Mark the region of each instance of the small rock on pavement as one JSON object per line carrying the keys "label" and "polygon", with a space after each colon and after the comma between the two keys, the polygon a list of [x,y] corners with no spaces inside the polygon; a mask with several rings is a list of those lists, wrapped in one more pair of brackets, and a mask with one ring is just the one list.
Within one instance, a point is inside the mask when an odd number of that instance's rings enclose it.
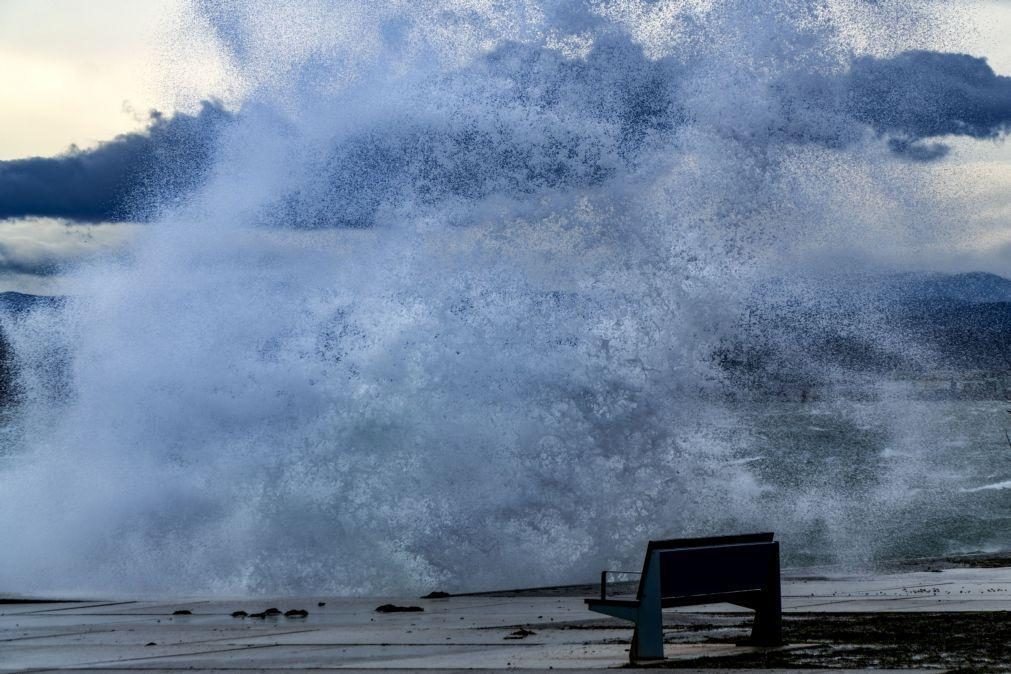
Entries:
{"label": "small rock on pavement", "polygon": [[522,639],[528,636],[536,634],[534,631],[525,629],[526,628],[520,628],[503,638],[509,640],[513,640]]}
{"label": "small rock on pavement", "polygon": [[421,612],[425,610],[422,607],[414,606],[399,606],[391,604],[384,604],[375,609],[376,612],[384,613],[405,612]]}

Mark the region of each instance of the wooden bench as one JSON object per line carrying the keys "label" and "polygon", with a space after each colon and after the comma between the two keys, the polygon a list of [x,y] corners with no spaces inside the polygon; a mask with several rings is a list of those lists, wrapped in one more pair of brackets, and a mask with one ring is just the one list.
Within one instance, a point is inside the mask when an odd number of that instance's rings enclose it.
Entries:
{"label": "wooden bench", "polygon": [[772,533],[751,534],[702,538],[649,541],[639,582],[636,599],[611,599],[607,597],[606,572],[602,573],[601,597],[584,600],[589,610],[630,621],[635,624],[630,652],[630,662],[663,659],[662,608],[727,603],[755,610],[751,640],[756,645],[774,646],[781,644],[781,603],[778,542],[774,542]]}

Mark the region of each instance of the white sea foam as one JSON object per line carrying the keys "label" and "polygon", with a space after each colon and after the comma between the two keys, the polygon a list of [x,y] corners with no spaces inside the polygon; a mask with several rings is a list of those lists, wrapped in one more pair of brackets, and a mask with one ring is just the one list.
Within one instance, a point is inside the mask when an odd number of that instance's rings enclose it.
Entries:
{"label": "white sea foam", "polygon": [[1002,481],[970,488],[963,488],[961,491],[965,493],[974,493],[983,491],[1011,489],[1011,480]]}
{"label": "white sea foam", "polygon": [[[909,3],[827,3],[821,13],[796,0],[770,3],[759,21],[752,2],[587,4],[571,3],[345,3],[199,3],[195,8],[218,33],[217,48],[241,76],[247,100],[223,135],[205,185],[182,201],[167,203],[127,260],[78,273],[66,309],[38,312],[9,327],[20,360],[23,396],[18,433],[2,473],[0,589],[192,592],[375,592],[444,586],[459,589],[586,579],[604,565],[632,560],[650,536],[774,526],[800,547],[824,551],[842,539],[847,554],[865,555],[880,522],[930,471],[911,462],[858,487],[841,478],[845,463],[826,461],[816,481],[792,491],[771,489],[752,468],[772,463],[747,447],[755,441],[737,406],[713,401],[721,376],[709,357],[734,324],[752,286],[794,262],[862,239],[902,247],[906,225],[931,207],[920,180],[860,126],[789,97],[791,83],[842,72],[850,56],[888,33],[880,23]],[[839,406],[818,409],[864,428],[891,428],[911,414],[897,397],[875,412]],[[923,436],[910,419],[895,452],[915,451]]]}

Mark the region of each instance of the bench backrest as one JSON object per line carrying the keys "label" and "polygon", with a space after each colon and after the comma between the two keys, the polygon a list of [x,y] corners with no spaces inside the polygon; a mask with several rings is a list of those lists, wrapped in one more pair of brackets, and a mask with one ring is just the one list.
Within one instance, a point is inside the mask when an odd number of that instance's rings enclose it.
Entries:
{"label": "bench backrest", "polygon": [[702,538],[649,541],[637,595],[642,600],[653,562],[659,564],[660,591],[662,597],[677,597],[757,590],[767,586],[773,573],[778,581],[778,543],[773,543],[773,533],[751,534]]}

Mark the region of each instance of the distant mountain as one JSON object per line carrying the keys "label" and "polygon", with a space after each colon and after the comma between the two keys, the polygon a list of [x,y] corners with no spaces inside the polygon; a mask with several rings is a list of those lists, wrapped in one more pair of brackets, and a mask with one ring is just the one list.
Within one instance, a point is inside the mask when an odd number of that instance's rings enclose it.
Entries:
{"label": "distant mountain", "polygon": [[940,274],[936,273],[908,273],[891,275],[777,279],[756,288],[736,335],[717,348],[716,359],[728,375],[731,384],[754,390],[775,390],[786,385],[814,385],[832,378],[866,375],[932,376],[943,371],[979,371],[1011,373],[1011,280],[989,273]]}
{"label": "distant mountain", "polygon": [[982,272],[953,274],[928,273],[895,275],[886,277],[881,284],[881,293],[883,297],[910,303],[918,301],[934,302],[943,301],[968,304],[1011,302],[1011,280],[994,274]]}
{"label": "distant mountain", "polygon": [[886,314],[894,318],[902,337],[931,352],[937,358],[934,364],[962,370],[1011,371],[1011,280],[994,274],[979,272],[954,274],[906,274],[889,277],[882,285],[881,295]]}
{"label": "distant mountain", "polygon": [[[15,292],[2,292],[0,296],[0,319],[23,315],[35,309],[47,307],[57,307],[64,301],[63,297],[56,296],[34,295]],[[10,343],[2,327],[2,320],[0,320],[0,406],[13,404],[19,394],[16,382],[17,367]],[[65,371],[65,362],[57,358],[53,365],[54,370]]]}
{"label": "distant mountain", "polygon": [[[978,272],[957,274],[913,273],[822,278],[790,278],[773,280],[756,288],[734,332],[713,351],[713,360],[723,368],[732,389],[767,393],[792,387],[816,386],[839,378],[871,376],[934,376],[940,372],[996,372],[1011,377],[1011,280],[994,274]],[[66,298],[9,292],[0,293],[0,316],[16,316],[41,307],[58,307]],[[0,332],[0,401],[15,397],[12,386],[15,363],[4,335]]]}
{"label": "distant mountain", "polygon": [[894,274],[855,274],[813,278],[806,276],[770,279],[755,288],[752,300],[754,306],[804,303],[811,306],[829,307],[874,305],[878,306],[909,305],[921,302],[949,302],[971,304],[994,302],[1011,302],[1011,280],[992,273],[976,272],[952,274],[907,272]]}
{"label": "distant mountain", "polygon": [[13,314],[20,313],[44,306],[56,306],[62,302],[64,298],[58,296],[36,295],[14,292],[0,292],[0,313]]}
{"label": "distant mountain", "polygon": [[983,301],[975,302],[925,298],[917,304],[909,304],[897,317],[902,327],[912,338],[938,355],[938,363],[954,369],[965,370],[981,370],[1011,372],[1011,301]]}

